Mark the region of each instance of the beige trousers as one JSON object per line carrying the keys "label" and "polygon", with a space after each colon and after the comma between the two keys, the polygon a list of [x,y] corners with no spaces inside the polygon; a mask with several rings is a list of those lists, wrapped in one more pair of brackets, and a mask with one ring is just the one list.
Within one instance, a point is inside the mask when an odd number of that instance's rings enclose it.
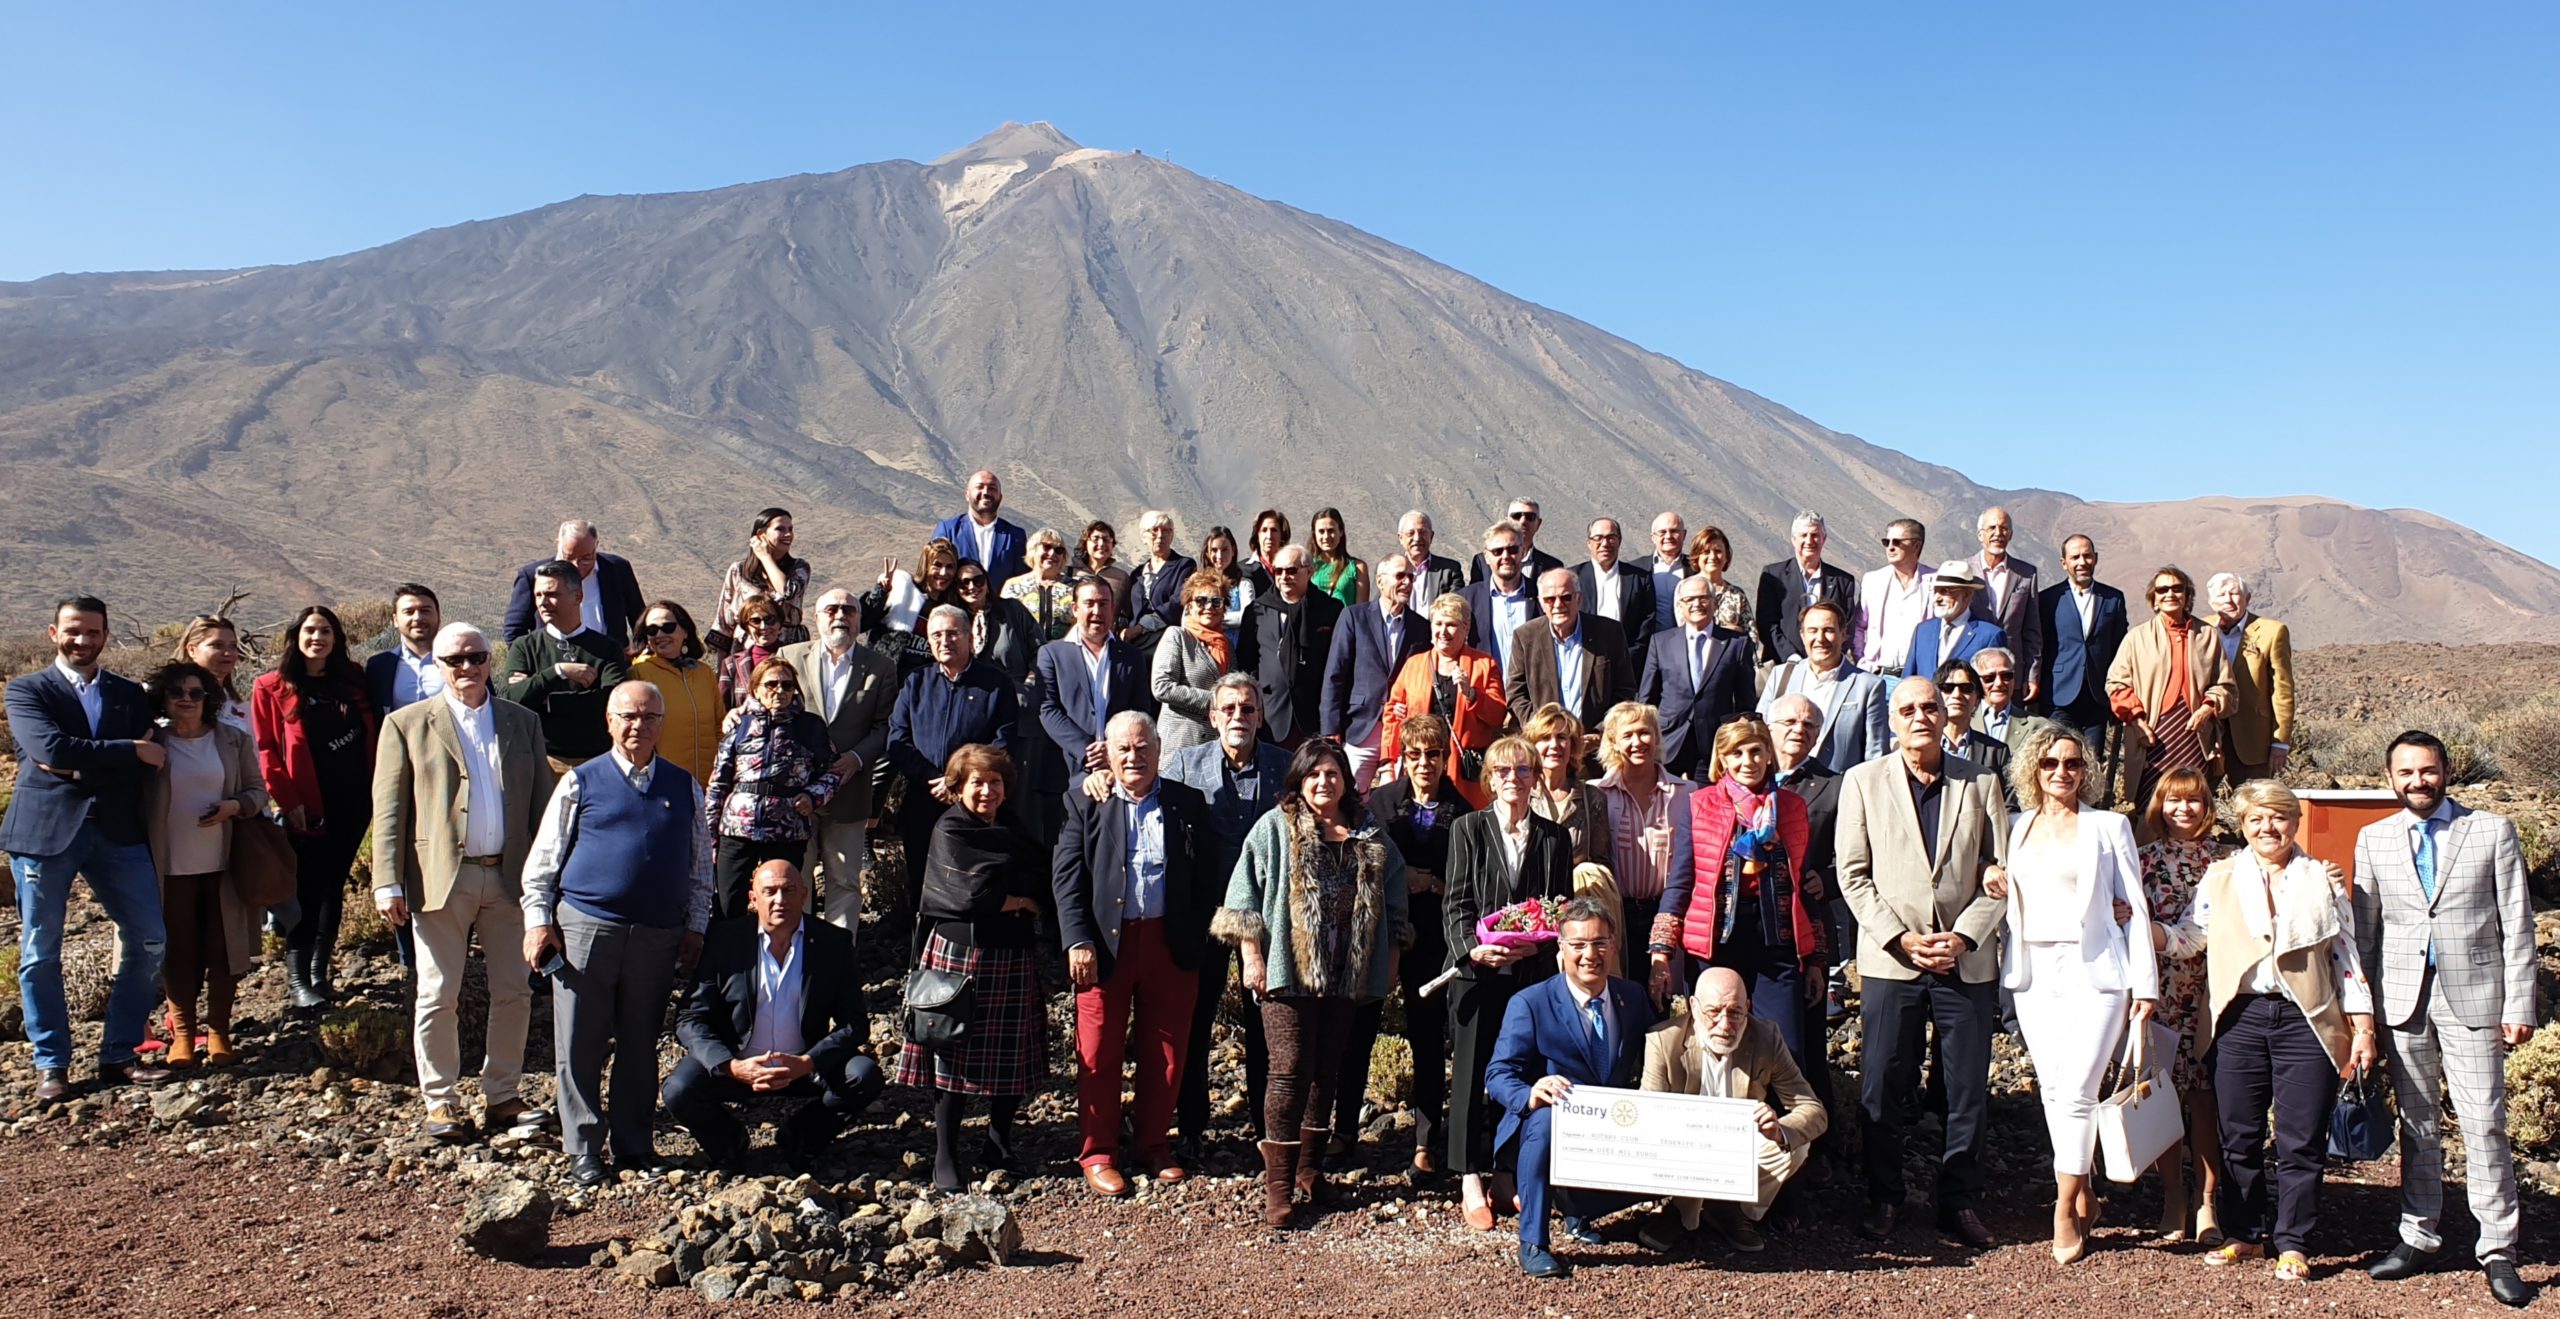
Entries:
{"label": "beige trousers", "polygon": [[[1761,1219],[1786,1181],[1800,1171],[1813,1151],[1810,1143],[1790,1147],[1762,1136],[1758,1140],[1758,1162],[1759,1176],[1756,1200],[1739,1206],[1746,1217],[1754,1221]],[[1704,1201],[1694,1197],[1673,1197],[1671,1203],[1685,1229],[1694,1230],[1698,1226]]]}
{"label": "beige trousers", "polygon": [[443,907],[414,913],[417,982],[414,1006],[413,1039],[422,1095],[431,1109],[451,1103],[461,1066],[459,1025],[456,1011],[473,935],[476,931],[490,975],[486,1059],[481,1070],[484,1100],[492,1105],[517,1098],[532,996],[522,957],[524,925],[517,899],[497,868],[463,864]]}

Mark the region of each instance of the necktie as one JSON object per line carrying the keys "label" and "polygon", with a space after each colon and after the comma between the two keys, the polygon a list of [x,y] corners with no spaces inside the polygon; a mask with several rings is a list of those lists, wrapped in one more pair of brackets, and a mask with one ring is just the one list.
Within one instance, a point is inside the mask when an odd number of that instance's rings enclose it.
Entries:
{"label": "necktie", "polygon": [[1702,682],[1709,635],[1703,631],[1693,635],[1690,676],[1693,693]]}
{"label": "necktie", "polygon": [[[2416,830],[2417,839],[2414,857],[2415,868],[2425,897],[2431,906],[2436,898],[2438,886],[2437,858],[2435,837],[2437,821],[2430,819],[2420,822]],[[2436,951],[2431,932],[2425,957],[2430,968],[2436,964]]]}
{"label": "necktie", "polygon": [[1606,1031],[1605,1016],[1600,999],[1595,996],[1585,1002],[1586,1013],[1595,1039],[1606,1042]]}

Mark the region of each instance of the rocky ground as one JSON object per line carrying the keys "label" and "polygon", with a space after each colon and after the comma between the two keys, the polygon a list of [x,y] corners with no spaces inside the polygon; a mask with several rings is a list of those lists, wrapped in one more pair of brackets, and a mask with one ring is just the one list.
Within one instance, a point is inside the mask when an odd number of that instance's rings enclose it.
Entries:
{"label": "rocky ground", "polygon": [[[1022,1177],[993,1176],[964,1198],[929,1197],[921,1187],[929,1147],[924,1096],[898,1087],[802,1180],[760,1147],[743,1171],[704,1171],[682,1131],[662,1123],[658,1141],[674,1168],[590,1192],[573,1187],[551,1136],[443,1148],[422,1139],[405,1040],[405,980],[380,937],[356,929],[340,975],[351,1002],[322,1023],[282,1015],[280,972],[263,965],[242,989],[242,1067],[155,1090],[93,1093],[51,1114],[31,1110],[28,1049],[0,992],[0,1292],[29,1314],[158,1316],[208,1314],[655,1315],[711,1312],[748,1302],[708,1296],[821,1296],[820,1304],[893,1313],[1085,1314],[1143,1307],[1165,1315],[1293,1313],[2051,1315],[2100,1304],[2125,1313],[2409,1315],[2495,1313],[2476,1272],[2462,1268],[2391,1287],[2369,1281],[2357,1265],[2392,1241],[2397,1175],[2389,1162],[2332,1165],[2312,1286],[2281,1287],[2260,1269],[2206,1270],[2191,1247],[2155,1243],[2156,1186],[2117,1189],[2090,1259],[2063,1270],[2044,1251],[2052,1206],[2045,1136],[2014,1041],[2001,1042],[1989,1153],[1993,1227],[2010,1245],[1977,1256],[1941,1247],[1921,1224],[1880,1248],[1850,1230],[1861,1199],[1853,1176],[1812,1189],[1803,1225],[1754,1258],[1703,1248],[1658,1258],[1633,1245],[1635,1215],[1605,1223],[1615,1245],[1570,1252],[1585,1266],[1568,1281],[1539,1285],[1518,1278],[1509,1233],[1473,1234],[1457,1220],[1454,1184],[1408,1173],[1409,1121],[1382,1086],[1336,1207],[1305,1232],[1262,1230],[1236,1042],[1221,1030],[1218,1147],[1199,1179],[1116,1203],[1090,1197],[1075,1174],[1071,1042],[1062,1005],[1053,1013],[1052,1082],[1024,1111]],[[519,1185],[556,1203],[541,1243],[520,1263],[462,1248],[456,1236],[478,1200]],[[2524,1275],[2547,1284],[2560,1257],[2560,1167],[2529,1158]],[[2340,716],[2389,720],[2405,655],[2388,649],[2333,676]],[[76,1009],[102,1006],[110,943],[103,919],[79,902],[67,964]],[[2490,784],[2465,798],[2546,820],[2560,818],[2548,792]],[[866,937],[875,1008],[893,1001],[892,938]],[[548,1006],[537,1007],[531,1097],[548,1101]],[[2543,917],[2546,1010],[2560,981],[2560,914]],[[96,1022],[82,1021],[80,1077],[94,1056]],[[1835,1059],[1854,1059],[1854,1026],[1836,1032]],[[12,913],[0,915],[0,938],[15,946]],[[2456,1251],[2470,1229],[2456,1209]],[[895,1038],[884,1012],[874,1037]]]}

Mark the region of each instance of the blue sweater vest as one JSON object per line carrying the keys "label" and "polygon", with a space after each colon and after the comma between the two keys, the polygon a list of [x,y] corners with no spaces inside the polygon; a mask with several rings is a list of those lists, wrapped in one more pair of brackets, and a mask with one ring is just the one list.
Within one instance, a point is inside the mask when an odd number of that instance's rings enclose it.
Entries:
{"label": "blue sweater vest", "polygon": [[590,760],[573,771],[579,781],[579,806],[573,842],[560,876],[561,898],[597,919],[662,929],[683,928],[694,863],[694,830],[703,825],[693,808],[694,779],[663,757],[655,759],[648,793],[636,792],[610,754]]}

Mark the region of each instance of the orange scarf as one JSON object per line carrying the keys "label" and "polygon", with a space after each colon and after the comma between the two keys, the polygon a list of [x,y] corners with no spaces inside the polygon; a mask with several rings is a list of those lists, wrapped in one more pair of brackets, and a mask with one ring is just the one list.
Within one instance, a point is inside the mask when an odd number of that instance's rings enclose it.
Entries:
{"label": "orange scarf", "polygon": [[1229,644],[1222,630],[1214,626],[1206,626],[1193,620],[1190,611],[1186,610],[1184,629],[1186,633],[1201,643],[1216,661],[1220,672],[1224,673],[1232,667]]}

